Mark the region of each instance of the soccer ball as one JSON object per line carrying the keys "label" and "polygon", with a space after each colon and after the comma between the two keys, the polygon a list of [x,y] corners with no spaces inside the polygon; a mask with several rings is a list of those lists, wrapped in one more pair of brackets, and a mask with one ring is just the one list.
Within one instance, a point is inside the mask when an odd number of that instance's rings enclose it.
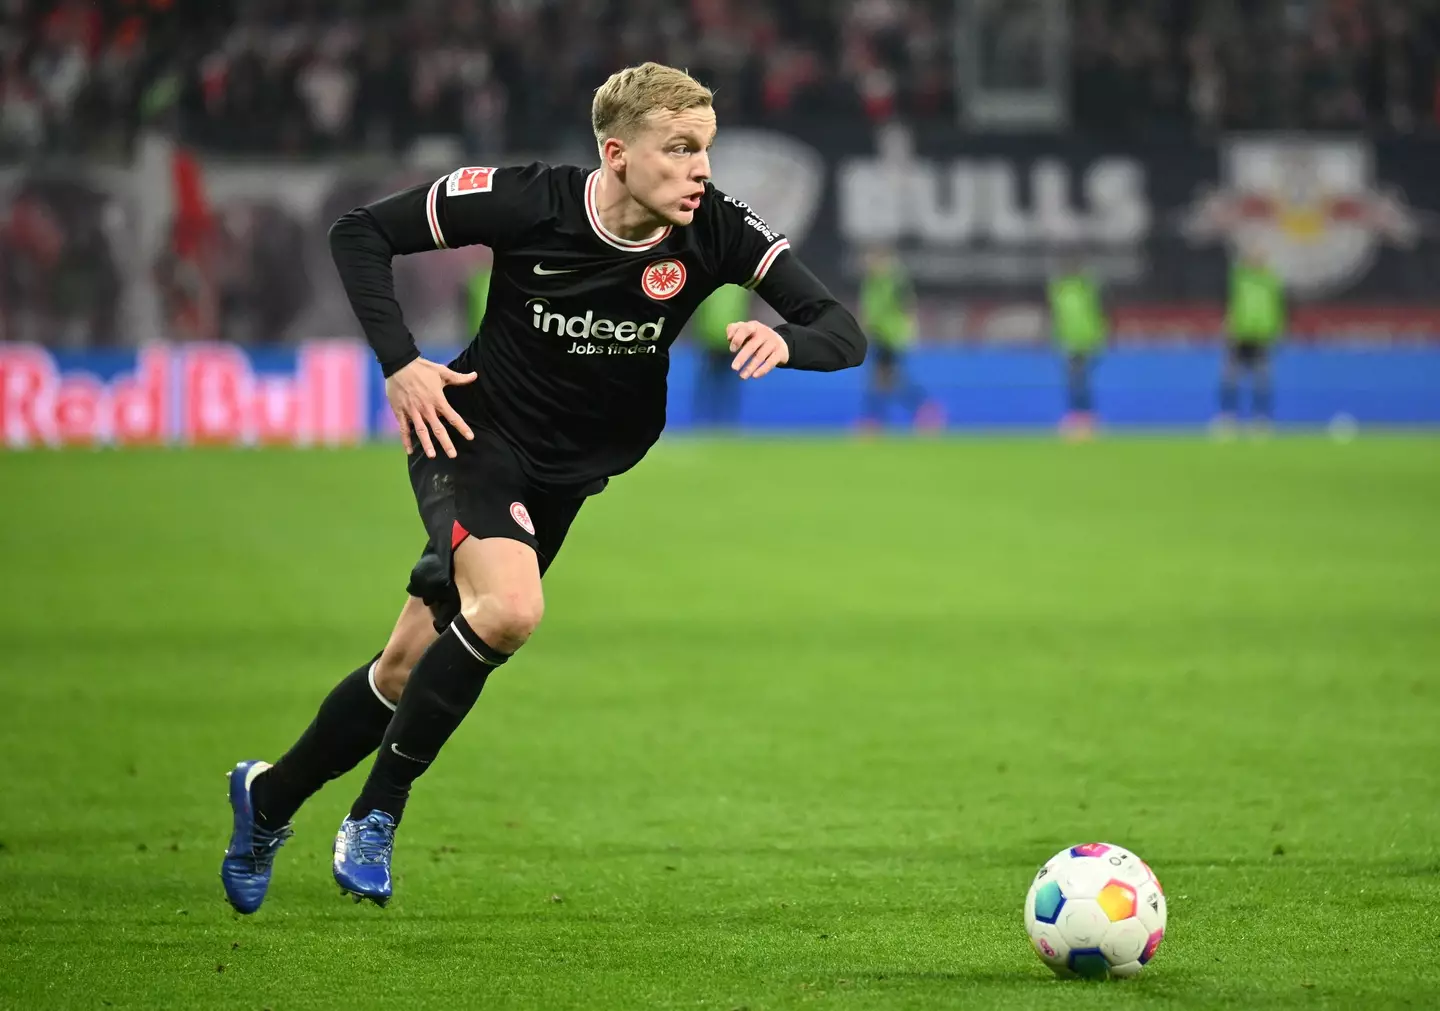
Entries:
{"label": "soccer ball", "polygon": [[1061,977],[1107,978],[1135,976],[1154,955],[1162,939],[1166,923],[1166,901],[1160,884],[1148,865],[1130,851],[1111,843],[1089,843],[1062,850],[1039,870],[1024,901],[1025,926],[1039,957]]}

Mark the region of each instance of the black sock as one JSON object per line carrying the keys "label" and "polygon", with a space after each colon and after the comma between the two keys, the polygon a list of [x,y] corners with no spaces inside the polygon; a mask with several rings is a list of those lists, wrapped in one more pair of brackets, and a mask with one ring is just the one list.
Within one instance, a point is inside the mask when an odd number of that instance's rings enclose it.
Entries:
{"label": "black sock", "polygon": [[369,661],[342,680],[323,701],[315,718],[292,747],[273,766],[254,779],[251,792],[257,820],[262,828],[273,830],[289,822],[301,805],[327,782],[344,774],[377,749],[393,715],[393,705],[382,699],[370,678],[375,660]]}
{"label": "black sock", "polygon": [[417,662],[398,707],[385,733],[369,777],[351,810],[351,818],[362,818],[376,809],[400,821],[412,783],[424,772],[476,702],[491,671],[510,657],[485,644],[470,628],[462,615],[455,619]]}

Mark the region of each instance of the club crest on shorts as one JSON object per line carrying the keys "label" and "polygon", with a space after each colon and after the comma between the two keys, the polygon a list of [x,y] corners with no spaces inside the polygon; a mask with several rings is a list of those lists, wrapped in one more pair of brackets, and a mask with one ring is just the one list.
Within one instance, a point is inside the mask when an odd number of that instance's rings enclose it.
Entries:
{"label": "club crest on shorts", "polygon": [[531,518],[525,505],[517,501],[511,504],[510,509],[510,513],[515,522],[523,529],[534,537],[535,531]]}
{"label": "club crest on shorts", "polygon": [[686,269],[682,263],[672,258],[651,262],[645,269],[642,275],[642,288],[649,297],[655,300],[667,300],[679,293],[686,281]]}

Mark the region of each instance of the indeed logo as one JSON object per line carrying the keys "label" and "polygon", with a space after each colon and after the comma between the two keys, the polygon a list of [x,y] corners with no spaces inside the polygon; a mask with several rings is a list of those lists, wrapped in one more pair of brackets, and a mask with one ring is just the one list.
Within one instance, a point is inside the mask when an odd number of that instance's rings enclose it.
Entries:
{"label": "indeed logo", "polygon": [[532,311],[532,324],[538,330],[558,336],[567,336],[577,341],[593,338],[623,342],[640,341],[658,341],[662,335],[665,317],[652,322],[618,321],[595,317],[593,310],[587,310],[583,316],[567,316],[561,313],[547,311],[549,303],[543,299],[533,299],[527,305]]}

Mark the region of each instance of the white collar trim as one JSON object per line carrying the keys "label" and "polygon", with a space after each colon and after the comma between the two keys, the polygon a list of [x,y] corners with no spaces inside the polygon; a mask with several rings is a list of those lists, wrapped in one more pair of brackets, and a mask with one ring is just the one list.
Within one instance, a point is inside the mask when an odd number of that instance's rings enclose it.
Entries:
{"label": "white collar trim", "polygon": [[610,246],[629,252],[639,252],[653,248],[663,241],[672,232],[672,226],[667,225],[652,238],[643,240],[627,240],[613,234],[602,224],[595,201],[595,196],[600,172],[597,168],[587,178],[585,188],[585,206],[588,220],[597,237]]}

